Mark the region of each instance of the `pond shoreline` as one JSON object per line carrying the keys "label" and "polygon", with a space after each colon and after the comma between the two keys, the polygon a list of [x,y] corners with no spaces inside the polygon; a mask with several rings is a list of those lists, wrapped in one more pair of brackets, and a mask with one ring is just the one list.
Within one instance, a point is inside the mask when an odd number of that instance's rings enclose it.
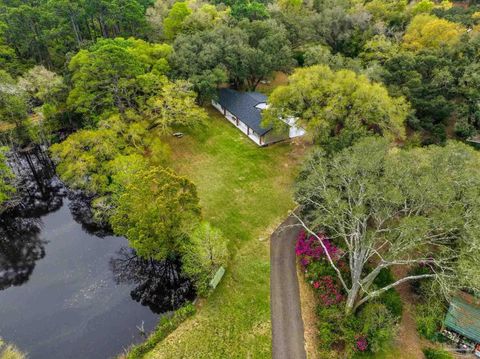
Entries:
{"label": "pond shoreline", "polygon": [[9,161],[17,177],[16,183],[18,190],[15,198],[0,216],[0,318],[0,336],[27,352],[31,358],[100,358],[115,357],[130,346],[144,341],[145,337],[139,328],[147,334],[156,327],[159,313],[168,313],[194,298],[195,294],[192,283],[181,275],[179,262],[164,262],[146,261],[136,256],[124,238],[112,236],[108,229],[93,225],[88,198],[79,192],[70,190],[57,178],[53,165],[45,153],[16,153],[11,154]]}

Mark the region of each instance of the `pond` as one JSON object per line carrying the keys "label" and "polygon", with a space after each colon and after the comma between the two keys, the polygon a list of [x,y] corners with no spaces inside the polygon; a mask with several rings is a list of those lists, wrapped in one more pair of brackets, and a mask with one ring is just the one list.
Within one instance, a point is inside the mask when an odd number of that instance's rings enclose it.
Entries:
{"label": "pond", "polygon": [[141,260],[129,247],[125,238],[111,236],[92,225],[84,211],[88,206],[82,198],[69,192],[56,177],[47,157],[42,152],[34,154],[12,154],[11,164],[19,179],[18,203],[0,215],[0,337],[16,345],[33,359],[76,358],[102,359],[114,357],[132,344],[143,340],[142,331],[148,333],[155,327],[160,314],[168,312],[178,307],[187,300],[192,300],[195,294],[190,282],[179,274],[179,264],[174,262],[158,262]]}

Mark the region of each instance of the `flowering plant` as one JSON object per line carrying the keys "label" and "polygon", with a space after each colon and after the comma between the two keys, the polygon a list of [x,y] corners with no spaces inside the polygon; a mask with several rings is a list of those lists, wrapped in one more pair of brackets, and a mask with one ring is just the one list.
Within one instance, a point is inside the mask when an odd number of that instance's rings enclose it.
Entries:
{"label": "flowering plant", "polygon": [[368,347],[368,343],[366,337],[362,335],[356,335],[355,338],[356,343],[355,341],[356,348],[357,350],[362,352],[366,351]]}
{"label": "flowering plant", "polygon": [[318,280],[313,282],[313,287],[320,292],[319,297],[323,305],[324,306],[328,306],[332,305],[337,304],[343,300],[344,298],[337,286],[334,280],[331,276],[327,275],[328,276],[321,276]]}
{"label": "flowering plant", "polygon": [[304,267],[308,265],[313,259],[318,259],[327,255],[326,254],[324,249],[325,248],[332,259],[338,259],[339,253],[339,249],[331,243],[324,233],[318,233],[316,237],[312,235],[308,236],[306,232],[302,230],[299,234],[297,238],[296,246],[295,251],[297,256],[301,257],[301,263]]}

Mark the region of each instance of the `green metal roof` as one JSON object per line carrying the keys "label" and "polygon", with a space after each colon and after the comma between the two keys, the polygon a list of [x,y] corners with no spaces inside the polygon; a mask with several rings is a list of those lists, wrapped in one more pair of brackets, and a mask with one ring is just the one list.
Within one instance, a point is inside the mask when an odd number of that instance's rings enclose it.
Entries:
{"label": "green metal roof", "polygon": [[449,309],[445,319],[445,326],[450,329],[480,344],[480,306],[473,304],[471,304],[459,297],[455,297],[451,300]]}

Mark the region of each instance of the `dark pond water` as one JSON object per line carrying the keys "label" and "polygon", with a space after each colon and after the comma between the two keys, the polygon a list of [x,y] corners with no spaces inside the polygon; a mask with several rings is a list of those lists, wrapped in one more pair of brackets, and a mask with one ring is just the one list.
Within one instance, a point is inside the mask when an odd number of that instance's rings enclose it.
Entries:
{"label": "dark pond water", "polygon": [[102,359],[113,357],[122,352],[124,348],[143,339],[139,327],[143,327],[146,332],[152,331],[158,320],[158,314],[168,312],[195,296],[190,283],[178,274],[178,263],[162,263],[142,260],[129,248],[124,238],[110,236],[92,225],[83,211],[88,207],[82,199],[68,193],[60,181],[56,178],[47,158],[37,154],[33,156],[15,155],[11,161],[20,179],[18,204],[0,216],[0,337],[15,344],[33,359],[77,358]]}

